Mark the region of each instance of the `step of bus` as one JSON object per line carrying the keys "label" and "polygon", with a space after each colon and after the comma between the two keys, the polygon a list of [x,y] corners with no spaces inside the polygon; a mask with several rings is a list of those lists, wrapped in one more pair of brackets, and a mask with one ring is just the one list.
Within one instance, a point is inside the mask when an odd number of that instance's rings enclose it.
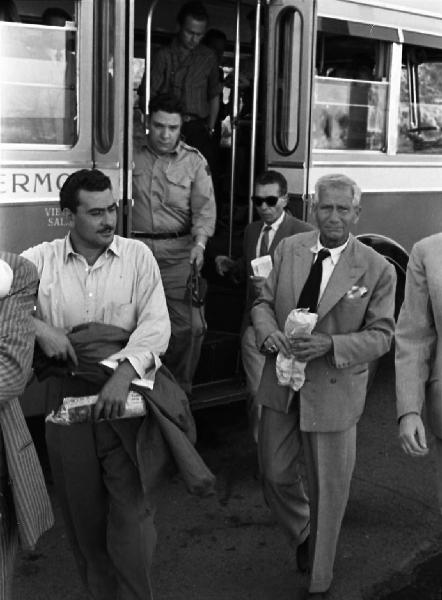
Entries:
{"label": "step of bus", "polygon": [[190,401],[190,405],[193,411],[211,407],[223,405],[246,400],[247,396],[247,390],[244,380],[237,377],[233,379],[216,381],[206,384],[194,385]]}
{"label": "step of bus", "polygon": [[238,375],[240,360],[240,340],[238,334],[227,332],[209,330],[206,334],[203,344],[200,358],[193,382],[194,385],[203,384],[224,380],[233,379]]}

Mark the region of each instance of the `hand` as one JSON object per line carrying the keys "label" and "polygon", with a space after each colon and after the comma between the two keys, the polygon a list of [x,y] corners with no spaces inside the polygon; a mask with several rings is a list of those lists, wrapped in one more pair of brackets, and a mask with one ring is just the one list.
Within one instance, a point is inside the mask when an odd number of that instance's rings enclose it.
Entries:
{"label": "hand", "polygon": [[303,335],[295,338],[291,343],[291,348],[296,359],[302,362],[307,362],[325,355],[332,349],[333,344],[332,339],[329,335],[317,332],[315,332],[309,335]]}
{"label": "hand", "polygon": [[287,357],[292,354],[289,341],[287,337],[280,331],[276,330],[266,338],[262,346],[265,351],[270,354],[276,354],[281,351]]}
{"label": "hand", "polygon": [[75,352],[64,329],[53,327],[38,319],[35,319],[36,333],[36,339],[41,349],[47,357],[65,361],[70,359],[76,367],[78,364],[78,360]]}
{"label": "hand", "polygon": [[266,278],[265,277],[255,276],[250,276],[250,279],[252,283],[254,291],[257,297],[258,296],[259,296],[262,289],[266,280]]}
{"label": "hand", "polygon": [[420,457],[424,456],[428,453],[428,449],[426,441],[425,429],[421,418],[419,414],[410,413],[405,415],[400,419],[399,426],[399,435],[401,447],[406,454],[415,457]]}
{"label": "hand", "polygon": [[217,273],[221,276],[223,276],[228,273],[233,267],[236,262],[227,256],[221,255],[215,256],[215,264]]}
{"label": "hand", "polygon": [[135,370],[128,361],[124,361],[117,368],[114,373],[106,383],[101,390],[94,408],[94,417],[96,421],[100,418],[111,419],[124,416],[125,406],[131,381],[136,375]]}
{"label": "hand", "polygon": [[204,261],[204,249],[199,245],[194,245],[191,250],[189,260],[190,264],[193,264],[195,262],[198,269],[198,271],[200,271],[203,265]]}

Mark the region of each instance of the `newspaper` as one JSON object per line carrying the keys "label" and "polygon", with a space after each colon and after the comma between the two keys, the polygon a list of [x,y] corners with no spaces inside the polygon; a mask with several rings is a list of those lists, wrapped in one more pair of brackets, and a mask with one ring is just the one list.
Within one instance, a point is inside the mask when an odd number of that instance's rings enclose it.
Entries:
{"label": "newspaper", "polygon": [[[73,397],[65,397],[62,404],[57,411],[53,411],[46,417],[46,421],[62,425],[69,425],[94,421],[93,409],[99,395],[91,395],[93,396]],[[130,418],[142,416],[146,415],[146,409],[143,397],[137,392],[131,390],[128,395],[125,407],[125,411],[121,418]]]}

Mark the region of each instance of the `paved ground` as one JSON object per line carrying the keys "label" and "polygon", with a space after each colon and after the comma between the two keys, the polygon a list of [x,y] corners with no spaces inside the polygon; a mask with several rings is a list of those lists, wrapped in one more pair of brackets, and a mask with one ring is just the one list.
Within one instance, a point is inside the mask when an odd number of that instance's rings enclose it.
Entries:
{"label": "paved ground", "polygon": [[[156,600],[297,600],[305,579],[296,572],[293,555],[263,502],[256,474],[255,449],[248,433],[243,407],[238,406],[199,413],[200,451],[218,478],[217,496],[207,499],[189,497],[178,479],[173,480],[163,492],[157,519],[159,542],[153,573]],[[348,508],[339,545],[333,587],[329,600],[377,600],[406,585],[415,565],[442,546],[442,522],[437,506],[432,478],[432,459],[414,461],[403,456],[398,446],[394,413],[393,376],[391,356],[382,361],[368,400],[366,411],[359,427],[358,459]],[[35,553],[21,555],[17,567],[15,600],[85,600],[66,541],[55,499],[57,525],[45,535]],[[433,596],[420,595],[418,600],[430,600]]]}

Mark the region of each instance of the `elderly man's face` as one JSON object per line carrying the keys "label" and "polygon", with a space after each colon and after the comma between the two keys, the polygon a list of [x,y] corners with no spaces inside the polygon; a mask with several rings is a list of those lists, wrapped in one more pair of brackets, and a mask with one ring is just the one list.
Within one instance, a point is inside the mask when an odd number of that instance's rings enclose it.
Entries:
{"label": "elderly man's face", "polygon": [[320,241],[325,247],[332,248],[337,247],[345,243],[348,238],[351,226],[357,222],[360,214],[360,207],[353,206],[353,197],[352,188],[345,186],[338,186],[322,190],[320,194],[318,202],[314,205],[314,212],[320,233]]}

